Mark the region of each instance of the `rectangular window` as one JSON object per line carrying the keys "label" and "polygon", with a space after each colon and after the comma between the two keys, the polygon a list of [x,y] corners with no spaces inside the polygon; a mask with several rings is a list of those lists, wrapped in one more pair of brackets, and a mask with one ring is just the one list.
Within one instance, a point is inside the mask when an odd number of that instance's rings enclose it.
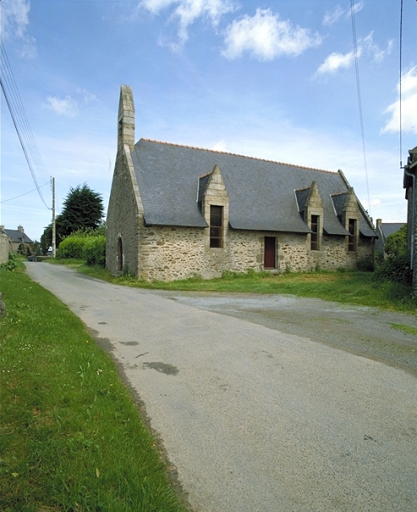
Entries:
{"label": "rectangular window", "polygon": [[312,230],[311,237],[311,250],[319,250],[319,216],[315,215],[311,215],[311,232]]}
{"label": "rectangular window", "polygon": [[356,251],[356,219],[349,219],[348,229],[349,233],[348,240],[348,251]]}
{"label": "rectangular window", "polygon": [[210,208],[210,248],[221,248],[223,245],[222,241],[223,237],[223,207],[219,206],[211,205]]}

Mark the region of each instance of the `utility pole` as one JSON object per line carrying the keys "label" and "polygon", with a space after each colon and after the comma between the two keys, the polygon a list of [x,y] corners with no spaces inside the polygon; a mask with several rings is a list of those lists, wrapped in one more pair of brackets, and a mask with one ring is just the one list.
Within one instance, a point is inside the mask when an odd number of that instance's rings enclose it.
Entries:
{"label": "utility pole", "polygon": [[55,259],[56,255],[56,232],[55,213],[55,179],[56,178],[52,177],[52,254]]}

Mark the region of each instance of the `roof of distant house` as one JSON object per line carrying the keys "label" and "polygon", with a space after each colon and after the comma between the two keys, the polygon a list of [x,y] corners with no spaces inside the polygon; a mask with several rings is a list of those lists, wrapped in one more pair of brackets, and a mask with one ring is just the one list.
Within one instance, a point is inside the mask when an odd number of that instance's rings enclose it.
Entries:
{"label": "roof of distant house", "polygon": [[381,230],[384,237],[385,238],[386,238],[390,235],[397,232],[406,223],[382,223],[381,226]]}
{"label": "roof of distant house", "polygon": [[13,243],[23,243],[30,244],[34,242],[22,231],[18,229],[16,230],[8,229],[4,229],[4,232],[11,238]]}

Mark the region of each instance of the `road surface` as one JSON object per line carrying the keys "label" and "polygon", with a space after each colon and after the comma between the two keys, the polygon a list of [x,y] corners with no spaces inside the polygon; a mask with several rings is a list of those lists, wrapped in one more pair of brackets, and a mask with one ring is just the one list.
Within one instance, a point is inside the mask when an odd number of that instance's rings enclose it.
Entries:
{"label": "road surface", "polygon": [[[195,304],[188,294],[168,294],[112,285],[79,274],[64,267],[38,263],[27,263],[27,272],[32,278],[57,296],[94,331],[101,344],[109,350],[122,369],[129,384],[144,404],[152,427],[160,436],[171,464],[176,467],[179,480],[194,512],[383,511],[417,511],[417,378],[410,372],[315,341],[306,336],[292,334],[247,318],[240,318],[206,310],[196,298]],[[301,299],[297,299],[298,317],[303,322]]]}

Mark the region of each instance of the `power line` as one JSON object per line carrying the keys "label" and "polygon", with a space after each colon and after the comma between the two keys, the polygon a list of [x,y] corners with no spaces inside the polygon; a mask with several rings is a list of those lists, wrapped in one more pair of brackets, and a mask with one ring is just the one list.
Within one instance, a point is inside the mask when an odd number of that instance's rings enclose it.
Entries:
{"label": "power line", "polygon": [[371,212],[370,195],[369,188],[368,171],[366,153],[365,137],[364,128],[363,115],[360,83],[359,62],[356,33],[355,12],[355,4],[354,0],[351,0],[351,10],[352,32],[353,41],[354,49],[354,55],[356,78],[357,90],[359,113],[361,134],[364,165],[366,182],[368,201],[368,207],[370,214]]}
{"label": "power line", "polygon": [[1,60],[1,65],[0,82],[3,93],[25,157],[39,196],[46,208],[51,209],[45,201],[39,186],[35,170],[41,176],[42,181],[49,180],[49,176],[41,157],[31,130],[10,65],[8,59],[2,40],[0,38]]}
{"label": "power line", "polygon": [[402,163],[402,36],[403,14],[403,0],[401,0],[400,17],[400,33],[399,50],[400,48],[399,57],[399,140],[400,150],[399,148],[400,154],[400,169],[403,168]]}
{"label": "power line", "polygon": [[[19,195],[11,198],[0,201],[0,204],[14,200],[24,196],[32,193],[38,190],[36,188],[32,190]],[[45,183],[38,188],[42,188],[51,183],[50,182],[49,180],[47,183]]]}

